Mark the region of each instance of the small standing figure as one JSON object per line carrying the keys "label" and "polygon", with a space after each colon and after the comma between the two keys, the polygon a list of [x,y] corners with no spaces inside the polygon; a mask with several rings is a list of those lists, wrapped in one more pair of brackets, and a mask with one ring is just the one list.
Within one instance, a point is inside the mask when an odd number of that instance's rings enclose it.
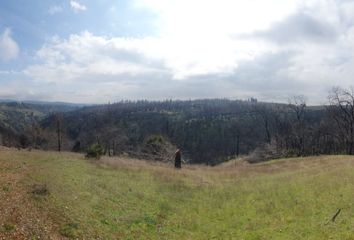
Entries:
{"label": "small standing figure", "polygon": [[180,169],[181,167],[181,160],[182,162],[181,157],[181,153],[180,149],[177,149],[176,153],[175,151],[175,168]]}

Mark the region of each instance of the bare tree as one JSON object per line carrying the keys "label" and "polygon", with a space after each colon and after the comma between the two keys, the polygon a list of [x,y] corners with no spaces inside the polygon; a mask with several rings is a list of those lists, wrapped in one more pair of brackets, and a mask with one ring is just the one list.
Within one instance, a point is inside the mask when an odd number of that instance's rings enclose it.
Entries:
{"label": "bare tree", "polygon": [[304,96],[300,95],[301,96],[295,96],[290,99],[289,100],[289,108],[294,112],[296,119],[296,121],[294,125],[294,129],[293,134],[295,138],[295,140],[294,144],[296,149],[297,149],[297,156],[301,156],[305,154],[305,134],[306,128],[305,119],[306,105],[306,101]]}
{"label": "bare tree", "polygon": [[346,148],[346,152],[351,155],[354,154],[354,88],[345,89],[338,87],[334,87],[331,92],[329,96],[329,101],[330,105],[328,108],[330,115],[334,120],[338,128],[340,134],[344,141]]}
{"label": "bare tree", "polygon": [[256,116],[260,117],[265,133],[266,142],[269,144],[271,143],[272,137],[272,131],[271,131],[273,116],[273,109],[264,104],[256,104],[258,105],[254,105],[253,109],[256,115]]}
{"label": "bare tree", "polygon": [[304,96],[302,95],[298,95],[300,96],[294,96],[290,99],[289,100],[289,107],[293,110],[296,115],[296,118],[298,122],[303,122],[304,120],[305,113],[306,107],[306,101]]}
{"label": "bare tree", "polygon": [[62,143],[61,130],[61,126],[62,118],[59,113],[55,116],[56,124],[57,140],[58,148],[58,152],[62,151],[61,150]]}

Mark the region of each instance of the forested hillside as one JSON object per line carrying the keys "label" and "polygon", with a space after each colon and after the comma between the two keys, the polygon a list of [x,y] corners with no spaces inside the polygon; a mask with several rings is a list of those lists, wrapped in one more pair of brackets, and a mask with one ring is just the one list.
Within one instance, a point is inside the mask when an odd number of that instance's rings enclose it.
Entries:
{"label": "forested hillside", "polygon": [[[250,101],[234,101],[223,99],[187,101],[174,101],[152,102],[145,101],[125,102],[83,108],[79,110],[57,115],[53,115],[42,122],[42,127],[53,134],[52,142],[48,145],[55,149],[56,143],[55,133],[60,125],[62,144],[67,150],[84,151],[91,143],[99,143],[106,149],[106,153],[114,155],[125,153],[141,156],[148,159],[150,155],[158,154],[160,148],[164,143],[183,149],[185,159],[193,163],[204,163],[213,165],[239,155],[251,154],[250,161],[260,161],[278,157],[341,153],[347,153],[345,139],[336,122],[331,115],[336,106],[318,107],[308,107],[302,98],[297,97],[289,104],[260,103],[254,100]],[[168,154],[161,157],[169,158]]]}
{"label": "forested hillside", "polygon": [[[63,138],[63,144],[70,148],[79,144],[82,149],[95,142],[99,143],[108,149],[112,149],[113,154],[144,152],[145,144],[163,142],[169,142],[182,149],[186,158],[192,162],[199,163],[215,164],[237,154],[246,154],[264,141],[262,125],[257,124],[257,116],[252,112],[255,104],[245,101],[215,100],[199,100],[195,101],[175,101],[153,102],[142,101],[134,102],[127,102],[84,108],[80,110],[63,114],[59,118],[62,126]],[[42,127],[56,131],[58,116],[53,116],[42,122]]]}
{"label": "forested hillside", "polygon": [[91,145],[95,143],[102,145],[105,154],[112,156],[126,154],[141,158],[168,161],[172,156],[176,148],[182,149],[185,160],[192,163],[202,163],[214,165],[236,156],[249,154],[248,161],[254,162],[283,157],[316,155],[321,154],[353,154],[354,148],[354,123],[353,98],[349,91],[341,89],[334,89],[330,99],[330,104],[326,106],[308,107],[303,97],[295,97],[287,104],[266,103],[258,102],[254,99],[247,101],[220,99],[181,101],[124,101],[112,104],[90,106],[78,108],[63,106],[58,106],[11,103],[2,104],[0,110],[2,143],[9,146],[28,147],[46,149],[84,152]]}
{"label": "forested hillside", "polygon": [[35,103],[21,102],[13,102],[7,101],[5,102],[0,102],[0,145],[22,147],[32,146],[36,146],[40,147],[41,143],[31,142],[31,136],[41,131],[40,121],[46,118],[52,114],[60,112],[65,112],[77,109],[81,105],[68,104],[36,102]]}

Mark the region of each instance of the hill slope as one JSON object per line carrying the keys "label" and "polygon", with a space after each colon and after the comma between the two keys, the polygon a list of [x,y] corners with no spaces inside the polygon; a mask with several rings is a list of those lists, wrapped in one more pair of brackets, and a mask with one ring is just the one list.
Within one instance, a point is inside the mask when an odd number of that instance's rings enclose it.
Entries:
{"label": "hill slope", "polygon": [[[2,148],[0,154],[0,238],[11,239],[49,238],[56,239],[74,238],[85,239],[331,239],[354,239],[354,233],[354,157],[335,156],[282,160],[265,164],[251,165],[236,162],[236,165],[211,168],[200,166],[193,166],[177,171],[167,164],[153,164],[142,161],[120,158],[105,158],[101,161],[93,163],[76,154],[33,151],[20,151]],[[342,209],[334,222],[329,221],[338,209]]]}
{"label": "hill slope", "polygon": [[[273,158],[296,156],[308,156],[322,154],[350,153],[350,135],[342,129],[351,129],[332,118],[338,114],[324,106],[320,107],[308,107],[304,110],[305,105],[294,105],[222,99],[205,99],[186,101],[124,101],[112,104],[87,106],[51,103],[34,104],[26,103],[0,103],[0,145],[11,147],[33,148],[47,150],[56,150],[58,146],[58,131],[60,136],[61,149],[67,151],[83,152],[92,144],[99,143],[103,147],[106,154],[112,155],[129,154],[133,157],[166,160],[178,148],[182,149],[185,160],[191,163],[215,165],[240,155],[251,154],[257,156],[253,161],[263,161]],[[160,150],[146,145],[151,139],[156,138],[163,139]]]}
{"label": "hill slope", "polygon": [[18,102],[4,102],[0,100],[0,145],[10,146],[29,145],[29,140],[32,139],[32,145],[35,146],[37,145],[33,135],[40,130],[39,122],[43,119],[52,114],[58,112],[66,112],[78,109],[81,105],[66,104],[56,103],[41,103],[39,102],[35,104],[30,103]]}

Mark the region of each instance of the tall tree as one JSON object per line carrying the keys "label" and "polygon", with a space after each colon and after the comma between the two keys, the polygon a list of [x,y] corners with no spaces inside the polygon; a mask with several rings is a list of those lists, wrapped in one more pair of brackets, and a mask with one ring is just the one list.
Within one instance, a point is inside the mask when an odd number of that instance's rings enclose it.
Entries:
{"label": "tall tree", "polygon": [[305,155],[305,139],[306,125],[305,121],[306,105],[306,101],[304,96],[300,95],[301,96],[295,96],[291,99],[289,101],[289,107],[293,112],[295,115],[295,122],[293,132],[294,139],[294,143],[297,153],[298,156],[302,156]]}
{"label": "tall tree", "polygon": [[55,118],[56,122],[56,128],[57,138],[57,142],[58,152],[60,152],[61,151],[62,141],[61,133],[62,118],[60,114],[57,114]]}
{"label": "tall tree", "polygon": [[333,88],[329,97],[330,106],[328,108],[330,115],[336,123],[339,132],[345,143],[346,149],[347,154],[354,155],[354,88],[345,89],[338,87]]}

